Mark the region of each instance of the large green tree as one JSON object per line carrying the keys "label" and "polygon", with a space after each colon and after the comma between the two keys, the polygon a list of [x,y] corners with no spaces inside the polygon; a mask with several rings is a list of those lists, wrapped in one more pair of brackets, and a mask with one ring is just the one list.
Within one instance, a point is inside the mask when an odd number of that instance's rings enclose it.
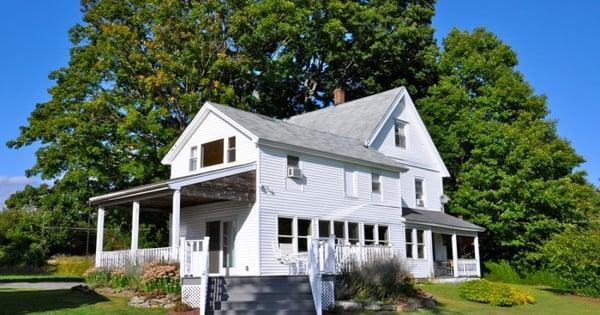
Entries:
{"label": "large green tree", "polygon": [[[416,95],[422,95],[435,79],[436,47],[431,26],[434,1],[418,0],[395,1],[389,0],[358,1],[338,0],[191,1],[180,0],[81,0],[83,21],[69,30],[72,43],[68,65],[50,73],[50,79],[56,82],[49,90],[50,100],[37,105],[17,138],[7,144],[16,149],[38,143],[36,162],[26,173],[56,180],[52,187],[39,190],[40,198],[34,198],[37,209],[53,211],[73,222],[86,222],[87,210],[86,201],[91,195],[155,181],[168,176],[168,169],[159,163],[162,157],[204,102],[208,100],[259,112],[271,116],[282,117],[330,103],[332,90],[339,85],[345,88],[349,97],[358,97],[404,84]],[[14,207],[23,207],[23,199],[16,195],[10,203]]]}
{"label": "large green tree", "polygon": [[471,32],[452,30],[445,39],[439,62],[441,80],[429,89],[429,96],[419,102],[421,114],[445,161],[452,176],[446,183],[446,191],[450,198],[449,212],[462,215],[487,229],[484,235],[482,248],[485,259],[509,259],[521,263],[526,262],[544,241],[554,234],[572,225],[583,226],[587,224],[590,213],[598,210],[593,200],[595,190],[584,178],[584,172],[575,170],[583,161],[567,141],[556,135],[555,122],[546,118],[548,111],[545,97],[537,95],[516,69],[517,57],[510,47],[482,28],[478,28]]}

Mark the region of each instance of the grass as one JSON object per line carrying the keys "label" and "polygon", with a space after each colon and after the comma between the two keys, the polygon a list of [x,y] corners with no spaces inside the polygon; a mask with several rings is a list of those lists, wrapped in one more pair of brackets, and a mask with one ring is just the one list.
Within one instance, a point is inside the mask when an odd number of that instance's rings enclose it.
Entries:
{"label": "grass", "polygon": [[458,285],[454,284],[425,284],[420,287],[435,296],[440,304],[436,309],[419,312],[419,314],[525,314],[529,315],[544,314],[578,314],[582,315],[591,314],[600,314],[600,299],[591,299],[559,294],[547,288],[533,286],[517,285],[530,293],[536,298],[536,303],[531,305],[521,305],[509,307],[501,307],[467,301],[459,296],[458,291]]}
{"label": "grass", "polygon": [[135,314],[165,314],[167,311],[160,309],[138,309],[127,306],[127,298],[123,297],[108,297],[97,294],[89,294],[67,290],[48,290],[42,291],[30,290],[0,289],[0,314],[57,314],[120,314],[124,315]]}
{"label": "grass", "polygon": [[77,276],[72,276],[50,275],[29,275],[11,274],[9,275],[0,275],[0,283],[15,282],[81,282],[84,280],[83,277]]}

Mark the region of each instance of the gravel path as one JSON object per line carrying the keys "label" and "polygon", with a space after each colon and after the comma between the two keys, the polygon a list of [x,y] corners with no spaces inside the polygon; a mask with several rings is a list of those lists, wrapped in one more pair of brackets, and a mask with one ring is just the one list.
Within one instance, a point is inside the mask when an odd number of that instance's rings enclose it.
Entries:
{"label": "gravel path", "polygon": [[0,288],[28,289],[46,290],[69,289],[76,285],[80,285],[85,284],[82,282],[10,282],[6,283],[0,283]]}

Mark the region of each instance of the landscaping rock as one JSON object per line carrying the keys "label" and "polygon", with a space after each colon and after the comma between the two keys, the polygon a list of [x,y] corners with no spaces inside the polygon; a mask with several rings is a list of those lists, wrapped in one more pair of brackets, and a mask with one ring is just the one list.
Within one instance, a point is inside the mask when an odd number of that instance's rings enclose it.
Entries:
{"label": "landscaping rock", "polygon": [[418,303],[416,303],[413,301],[408,301],[404,302],[401,302],[397,304],[396,305],[396,311],[403,312],[413,312],[417,310],[418,308]]}
{"label": "landscaping rock", "polygon": [[173,308],[177,305],[174,303],[171,303],[163,305],[164,308],[167,309]]}
{"label": "landscaping rock", "polygon": [[396,310],[396,306],[392,304],[386,304],[382,305],[382,306],[381,310],[386,311],[394,311]]}
{"label": "landscaping rock", "polygon": [[433,308],[436,306],[437,302],[434,298],[425,298],[421,299],[421,304],[424,308]]}
{"label": "landscaping rock", "polygon": [[132,297],[129,303],[134,304],[141,304],[145,302],[146,301],[145,297],[139,296],[135,296],[133,297]]}
{"label": "landscaping rock", "polygon": [[382,306],[379,304],[369,304],[364,307],[364,310],[375,311],[380,311],[382,310]]}
{"label": "landscaping rock", "polygon": [[337,307],[342,310],[348,311],[359,310],[363,307],[362,306],[360,303],[353,301],[336,301],[336,307]]}

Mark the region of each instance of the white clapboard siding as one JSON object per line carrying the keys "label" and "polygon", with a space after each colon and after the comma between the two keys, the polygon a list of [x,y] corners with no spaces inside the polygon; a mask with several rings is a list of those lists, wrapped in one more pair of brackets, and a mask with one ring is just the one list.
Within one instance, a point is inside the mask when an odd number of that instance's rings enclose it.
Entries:
{"label": "white clapboard siding", "polygon": [[[277,238],[277,216],[332,220],[337,220],[373,224],[383,224],[389,226],[390,240],[396,251],[403,251],[404,233],[401,212],[400,187],[397,173],[379,171],[382,176],[384,199],[383,204],[376,204],[371,201],[371,168],[355,166],[357,172],[358,194],[356,198],[345,197],[344,188],[344,163],[337,161],[305,154],[289,153],[300,157],[303,175],[302,186],[286,189],[286,174],[287,152],[277,149],[265,147],[261,147],[259,173],[260,171],[260,218],[261,274],[269,275],[274,274],[284,274],[288,273],[288,268],[275,260],[272,245]],[[313,233],[317,232],[317,224],[313,223]]]}
{"label": "white clapboard siding", "polygon": [[[238,164],[248,163],[256,160],[256,147],[252,140],[228,123],[213,113],[209,113],[207,116],[174,159],[171,166],[171,178],[200,173],[207,171]],[[201,158],[201,144],[221,139],[224,139],[224,150],[226,153],[227,145],[227,139],[232,136],[236,136],[236,161],[233,163],[225,163],[204,168],[199,168],[199,161],[196,172],[190,172],[189,167],[190,149],[193,145],[198,147],[198,162]],[[227,156],[224,152],[224,159],[227,160]]]}
{"label": "white clapboard siding", "polygon": [[440,197],[443,193],[442,180],[440,174],[437,172],[415,167],[410,167],[408,171],[401,174],[402,199],[403,205],[412,208],[422,209],[416,206],[415,193],[415,179],[420,177],[424,182],[424,199],[425,205],[423,209],[437,211],[441,211],[442,207]]}
{"label": "white clapboard siding", "polygon": [[231,201],[224,201],[200,205],[182,209],[181,214],[181,224],[180,235],[190,239],[200,239],[205,236],[206,228],[206,222],[224,220],[226,221],[233,220],[237,232],[234,249],[234,268],[232,268],[232,274],[245,275],[258,275],[259,271],[258,264],[258,213],[256,204],[254,203]]}

